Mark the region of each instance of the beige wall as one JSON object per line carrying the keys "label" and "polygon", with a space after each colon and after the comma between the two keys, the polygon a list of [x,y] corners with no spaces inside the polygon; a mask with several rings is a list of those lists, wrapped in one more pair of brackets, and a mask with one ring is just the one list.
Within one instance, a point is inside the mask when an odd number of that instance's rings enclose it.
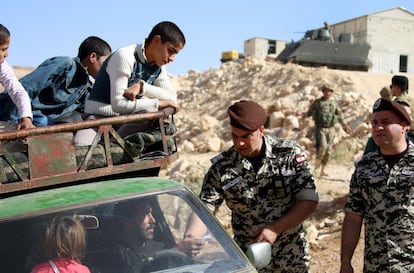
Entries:
{"label": "beige wall", "polygon": [[373,65],[370,72],[381,73],[399,73],[400,55],[408,55],[407,73],[414,73],[414,16],[412,13],[399,8],[395,8],[359,17],[332,25],[330,30],[336,41],[341,33],[353,33],[354,38],[354,42],[366,42],[370,44],[371,48],[369,58]]}
{"label": "beige wall", "polygon": [[[271,39],[256,37],[249,39],[244,42],[244,55],[247,56],[251,56],[255,57],[259,59],[264,59],[269,56],[268,55],[269,41]],[[276,40],[275,51],[276,49],[276,54],[273,55],[269,57],[271,57],[275,58],[286,46],[287,41]]]}

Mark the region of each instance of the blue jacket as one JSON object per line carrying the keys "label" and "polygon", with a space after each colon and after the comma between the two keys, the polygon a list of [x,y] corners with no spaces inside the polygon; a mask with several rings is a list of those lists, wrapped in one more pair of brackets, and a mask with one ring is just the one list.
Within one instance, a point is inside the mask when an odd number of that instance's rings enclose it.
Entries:
{"label": "blue jacket", "polygon": [[[47,59],[32,72],[21,78],[20,81],[28,93],[31,99],[34,122],[35,126],[50,125],[56,123],[68,121],[77,121],[80,117],[79,113],[83,113],[85,100],[88,97],[93,85],[86,70],[82,65],[77,57],[75,58],[60,56]],[[0,95],[0,120],[7,121],[7,120],[18,121],[19,119],[17,108],[11,100],[6,91],[5,92]],[[78,112],[75,119],[73,117],[76,112]]]}

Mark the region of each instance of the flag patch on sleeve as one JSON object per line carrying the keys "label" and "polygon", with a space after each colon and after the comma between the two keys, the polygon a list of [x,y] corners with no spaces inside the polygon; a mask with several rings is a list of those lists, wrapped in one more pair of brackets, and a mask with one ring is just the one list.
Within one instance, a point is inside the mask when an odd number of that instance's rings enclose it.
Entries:
{"label": "flag patch on sleeve", "polygon": [[298,163],[302,163],[306,162],[306,158],[305,154],[300,154],[295,156],[296,160]]}

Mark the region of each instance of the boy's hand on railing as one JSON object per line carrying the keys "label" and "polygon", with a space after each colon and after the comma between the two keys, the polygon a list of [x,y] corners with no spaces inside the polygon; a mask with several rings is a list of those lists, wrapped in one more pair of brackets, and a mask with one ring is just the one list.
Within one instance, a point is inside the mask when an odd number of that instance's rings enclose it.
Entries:
{"label": "boy's hand on railing", "polygon": [[20,123],[17,127],[18,130],[25,129],[29,129],[36,128],[36,126],[32,124],[32,119],[28,117],[25,117],[21,119]]}
{"label": "boy's hand on railing", "polygon": [[173,107],[175,109],[175,113],[177,113],[179,110],[179,104],[178,106],[177,102],[170,100],[161,100],[160,98],[159,103],[159,110],[161,110],[167,107]]}

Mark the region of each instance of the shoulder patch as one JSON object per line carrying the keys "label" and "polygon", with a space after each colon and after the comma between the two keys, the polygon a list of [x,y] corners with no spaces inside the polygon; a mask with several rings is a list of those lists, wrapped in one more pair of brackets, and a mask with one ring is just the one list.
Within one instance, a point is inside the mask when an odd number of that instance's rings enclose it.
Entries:
{"label": "shoulder patch", "polygon": [[306,155],[304,154],[296,154],[295,157],[297,163],[303,163],[307,161]]}
{"label": "shoulder patch", "polygon": [[294,140],[284,139],[282,140],[281,141],[279,147],[282,148],[287,148],[292,147],[294,146],[296,142]]}
{"label": "shoulder patch", "polygon": [[379,152],[377,151],[373,151],[364,155],[360,158],[354,161],[354,164],[355,166],[363,164],[368,164],[373,161],[378,161]]}
{"label": "shoulder patch", "polygon": [[272,152],[275,154],[282,152],[287,152],[293,150],[295,146],[296,142],[296,141],[288,139],[277,139],[277,140],[272,146]]}
{"label": "shoulder patch", "polygon": [[225,157],[221,154],[220,154],[216,156],[211,159],[210,160],[212,164],[214,164],[218,162],[224,158]]}

